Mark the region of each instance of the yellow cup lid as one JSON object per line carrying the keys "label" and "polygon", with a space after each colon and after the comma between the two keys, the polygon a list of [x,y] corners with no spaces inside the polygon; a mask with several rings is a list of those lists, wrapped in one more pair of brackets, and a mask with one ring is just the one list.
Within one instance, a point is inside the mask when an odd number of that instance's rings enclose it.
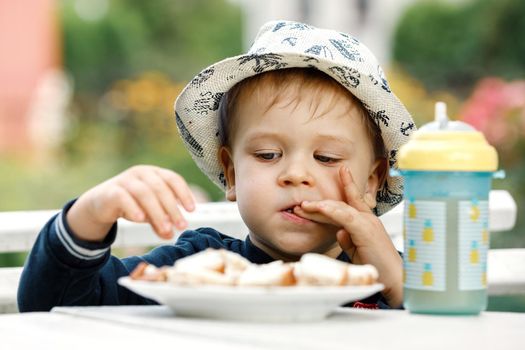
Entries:
{"label": "yellow cup lid", "polygon": [[446,105],[439,101],[436,105],[436,116],[435,121],[427,124],[414,133],[408,142],[400,148],[398,156],[398,167],[403,170],[444,171],[496,171],[498,166],[498,156],[495,148],[488,144],[484,136],[466,123],[449,120],[446,114]]}

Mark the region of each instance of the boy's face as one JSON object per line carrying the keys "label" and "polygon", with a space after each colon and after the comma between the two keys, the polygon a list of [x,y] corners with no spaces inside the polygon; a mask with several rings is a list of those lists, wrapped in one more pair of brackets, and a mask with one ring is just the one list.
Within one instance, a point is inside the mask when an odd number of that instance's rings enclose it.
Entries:
{"label": "boy's face", "polygon": [[250,230],[250,237],[254,244],[276,259],[296,260],[305,252],[315,252],[335,257],[342,251],[336,241],[337,227],[308,220],[294,214],[289,210],[303,202],[327,199],[345,201],[343,188],[338,172],[341,166],[347,166],[351,171],[355,182],[363,195],[368,194],[375,200],[378,182],[372,147],[357,108],[347,96],[343,96],[335,103],[301,89],[296,93],[286,95],[268,109],[267,104],[260,102],[265,92],[257,98],[241,96],[238,102],[231,140],[232,149],[222,147],[220,154],[228,184],[227,199],[237,201],[242,218]]}

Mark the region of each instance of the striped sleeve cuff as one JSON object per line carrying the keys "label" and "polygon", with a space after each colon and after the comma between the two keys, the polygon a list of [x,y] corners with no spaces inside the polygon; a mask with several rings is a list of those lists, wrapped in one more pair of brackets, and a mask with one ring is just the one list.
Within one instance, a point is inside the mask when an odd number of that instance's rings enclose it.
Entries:
{"label": "striped sleeve cuff", "polygon": [[71,201],[65,205],[62,211],[54,218],[54,222],[51,223],[49,235],[49,242],[53,250],[59,259],[71,266],[90,266],[98,264],[105,260],[109,257],[110,247],[116,238],[117,226],[117,222],[112,226],[103,242],[91,242],[81,240],[75,237],[67,222],[66,217],[68,211],[75,201]]}
{"label": "striped sleeve cuff", "polygon": [[69,253],[79,259],[88,260],[94,260],[102,257],[105,253],[109,251],[109,246],[101,249],[93,249],[85,248],[75,242],[72,235],[69,230],[65,229],[67,224],[64,215],[64,211],[61,211],[55,221],[55,231],[59,240]]}

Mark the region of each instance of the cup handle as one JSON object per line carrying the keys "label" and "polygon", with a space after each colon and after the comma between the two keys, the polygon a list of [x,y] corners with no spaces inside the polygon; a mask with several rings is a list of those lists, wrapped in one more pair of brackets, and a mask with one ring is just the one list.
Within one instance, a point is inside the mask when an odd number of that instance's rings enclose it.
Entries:
{"label": "cup handle", "polygon": [[390,168],[389,171],[389,175],[392,177],[399,177],[401,176],[401,172],[397,169]]}
{"label": "cup handle", "polygon": [[494,172],[492,176],[495,179],[504,179],[506,176],[505,170],[499,170],[495,172]]}

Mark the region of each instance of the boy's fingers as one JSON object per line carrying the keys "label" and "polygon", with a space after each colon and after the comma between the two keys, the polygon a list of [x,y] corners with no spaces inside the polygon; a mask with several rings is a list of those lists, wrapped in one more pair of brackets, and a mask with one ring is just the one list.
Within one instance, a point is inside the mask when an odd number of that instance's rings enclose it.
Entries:
{"label": "boy's fingers", "polygon": [[322,214],[327,217],[327,219],[336,223],[336,225],[345,228],[347,231],[352,232],[357,229],[359,229],[358,225],[359,213],[356,209],[349,205],[342,202],[330,200],[325,200],[310,202],[305,201],[300,205],[306,212],[310,212],[314,211]]}
{"label": "boy's fingers", "polygon": [[142,222],[146,219],[146,215],[139,205],[131,195],[131,194],[121,187],[118,187],[118,195],[120,204],[121,212],[119,216],[131,221],[136,222]]}
{"label": "boy's fingers", "polygon": [[93,208],[97,217],[102,222],[109,223],[113,223],[119,218],[124,218],[131,221],[137,222],[141,222],[145,220],[146,216],[144,212],[139,205],[125,188],[117,184],[115,185],[111,184],[108,186],[100,186],[93,189],[96,197],[102,198],[102,202],[95,201]]}
{"label": "boy's fingers", "polygon": [[192,212],[195,208],[195,200],[193,195],[188,185],[184,179],[179,175],[174,172],[167,169],[159,168],[158,167],[157,172],[162,179],[166,182],[182,205],[186,211]]}
{"label": "boy's fingers", "polygon": [[360,211],[366,212],[370,212],[371,210],[364,200],[363,196],[356,185],[350,170],[347,166],[342,166],[339,171],[340,178],[343,184],[345,194],[347,202],[356,209]]}
{"label": "boy's fingers", "polygon": [[346,253],[351,260],[354,256],[356,248],[352,241],[351,235],[346,231],[346,230],[342,229],[336,233],[336,238],[340,246]]}
{"label": "boy's fingers", "polygon": [[[178,207],[178,201],[172,190],[161,176],[156,172],[150,172],[143,174],[139,179],[146,184],[154,193],[164,210],[169,216],[169,221],[175,225],[179,229],[184,229],[187,225],[186,221],[183,216]],[[163,223],[167,227],[167,223]]]}
{"label": "boy's fingers", "polygon": [[299,206],[295,206],[293,210],[295,214],[299,216],[316,222],[334,225],[338,225],[338,223],[332,220],[321,213],[320,212],[312,211],[308,212],[304,210]]}
{"label": "boy's fingers", "polygon": [[172,224],[167,213],[163,210],[162,206],[152,190],[143,182],[135,178],[132,178],[123,183],[122,185],[131,195],[145,213],[150,223],[159,236],[163,237],[167,237],[172,234]]}
{"label": "boy's fingers", "polygon": [[355,247],[352,242],[350,234],[346,231],[346,230],[342,229],[336,233],[336,237],[339,244],[343,250],[347,251]]}

